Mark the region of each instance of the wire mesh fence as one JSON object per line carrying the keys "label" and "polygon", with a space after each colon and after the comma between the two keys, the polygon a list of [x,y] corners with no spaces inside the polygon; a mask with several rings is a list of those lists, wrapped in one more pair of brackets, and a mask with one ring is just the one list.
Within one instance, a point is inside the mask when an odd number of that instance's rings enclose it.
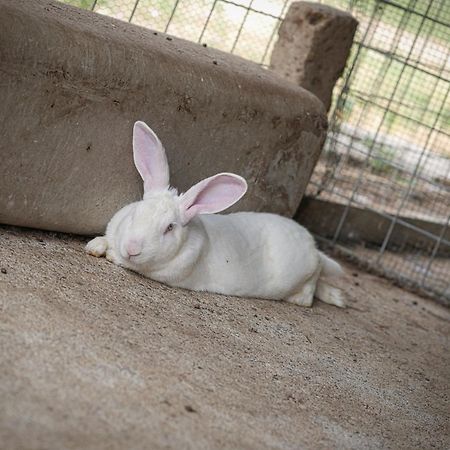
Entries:
{"label": "wire mesh fence", "polygon": [[[309,187],[309,194],[346,205],[331,238],[332,244],[338,245],[385,274],[410,286],[427,292],[443,300],[450,298],[450,234],[448,229],[450,209],[450,104],[449,98],[450,64],[450,3],[446,1],[405,1],[400,2],[382,1],[364,3],[364,9],[358,9],[358,1],[350,6],[360,25],[352,56],[343,80],[338,89],[325,151]],[[350,210],[354,205],[371,210],[386,220],[386,234],[380,242],[370,245],[365,242],[343,246],[339,240]]]}
{"label": "wire mesh fence", "polygon": [[[346,71],[335,89],[328,136],[324,150],[307,190],[307,195],[344,205],[332,236],[326,236],[328,243],[390,277],[444,300],[450,300],[450,102],[449,98],[450,74],[450,2],[445,0],[324,0],[323,3],[349,11],[359,20],[359,26]],[[227,51],[268,67],[278,28],[292,1],[283,0],[65,0],[71,4]],[[386,221],[386,229],[383,239],[376,243],[365,240],[350,242],[341,235],[353,206],[369,210]]]}

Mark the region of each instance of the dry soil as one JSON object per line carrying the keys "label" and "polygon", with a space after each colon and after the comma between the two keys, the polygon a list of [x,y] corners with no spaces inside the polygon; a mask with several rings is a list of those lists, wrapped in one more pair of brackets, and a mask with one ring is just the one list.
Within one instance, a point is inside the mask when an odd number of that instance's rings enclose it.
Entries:
{"label": "dry soil", "polygon": [[347,292],[350,307],[344,310],[320,303],[308,310],[286,303],[229,297],[170,288],[83,253],[84,238],[4,227],[0,231],[0,446],[5,449],[229,449],[449,448],[449,310],[392,286],[388,282],[346,266],[348,273],[341,283]]}

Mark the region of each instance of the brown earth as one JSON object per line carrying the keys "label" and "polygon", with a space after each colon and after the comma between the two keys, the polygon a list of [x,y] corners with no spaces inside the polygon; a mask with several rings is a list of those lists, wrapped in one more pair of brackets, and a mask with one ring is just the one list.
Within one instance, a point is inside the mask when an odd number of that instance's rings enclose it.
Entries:
{"label": "brown earth", "polygon": [[374,448],[449,448],[449,310],[392,286],[386,281],[347,266],[348,274],[341,283],[348,293],[350,307],[343,310],[318,302],[309,310],[285,303],[229,297],[170,288],[83,253],[84,238],[4,227],[0,229],[0,447],[6,449],[144,449],[281,448],[285,449]]}

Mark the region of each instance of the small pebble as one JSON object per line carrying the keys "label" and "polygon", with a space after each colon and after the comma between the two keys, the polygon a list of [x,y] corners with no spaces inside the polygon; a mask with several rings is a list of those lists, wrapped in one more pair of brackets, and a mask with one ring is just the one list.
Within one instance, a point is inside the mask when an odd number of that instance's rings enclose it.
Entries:
{"label": "small pebble", "polygon": [[196,411],[193,407],[189,405],[185,405],[185,410],[189,412],[196,412]]}
{"label": "small pebble", "polygon": [[206,45],[208,44],[204,43],[201,45],[206,48],[208,46]]}
{"label": "small pebble", "polygon": [[213,60],[213,64],[218,65],[218,62],[215,60]]}
{"label": "small pebble", "polygon": [[165,38],[169,41],[172,41],[172,38],[171,37],[167,37]]}
{"label": "small pebble", "polygon": [[6,274],[7,274],[7,270],[5,268],[1,268],[1,273]]}

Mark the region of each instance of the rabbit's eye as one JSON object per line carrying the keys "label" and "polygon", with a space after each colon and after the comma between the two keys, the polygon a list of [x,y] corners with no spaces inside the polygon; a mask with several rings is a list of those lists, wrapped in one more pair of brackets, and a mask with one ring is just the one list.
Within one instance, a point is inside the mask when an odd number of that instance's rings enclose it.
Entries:
{"label": "rabbit's eye", "polygon": [[165,231],[165,234],[173,230],[174,226],[174,224],[172,223],[168,225]]}

